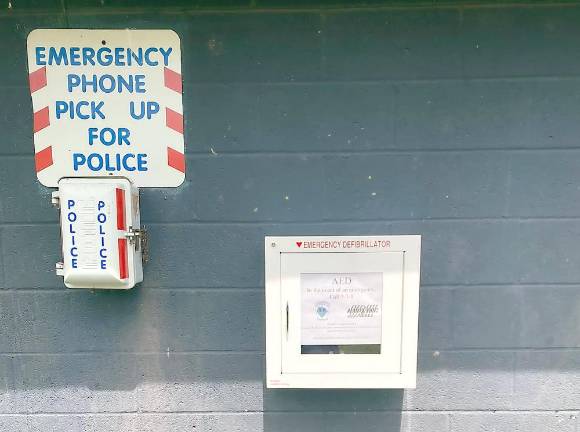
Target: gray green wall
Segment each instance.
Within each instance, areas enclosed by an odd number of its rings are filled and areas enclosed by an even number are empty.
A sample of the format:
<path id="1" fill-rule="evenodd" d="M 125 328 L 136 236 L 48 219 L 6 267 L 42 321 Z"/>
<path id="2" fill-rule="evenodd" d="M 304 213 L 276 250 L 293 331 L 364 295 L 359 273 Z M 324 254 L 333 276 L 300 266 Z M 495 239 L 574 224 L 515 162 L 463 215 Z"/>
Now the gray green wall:
<path id="1" fill-rule="evenodd" d="M 118 2 L 116 8 L 107 1 L 13 1 L 2 0 L 0 20 L 0 431 L 87 431 L 351 431 L 460 432 L 483 431 L 577 431 L 580 394 L 580 5 L 575 2 L 495 4 L 420 2 L 322 7 L 275 2 L 193 4 L 171 1 Z M 31 102 L 27 85 L 25 42 L 29 30 L 48 27 L 113 28 L 174 28 L 182 38 L 185 130 L 188 169 L 186 184 L 175 190 L 142 190 L 142 214 L 151 236 L 151 256 L 142 286 L 127 292 L 66 291 L 53 269 L 60 257 L 57 213 L 50 205 L 50 191 L 37 183 L 34 175 Z M 263 235 L 392 234 L 423 234 L 418 388 L 411 391 L 268 391 L 264 389 L 264 348 Z"/>

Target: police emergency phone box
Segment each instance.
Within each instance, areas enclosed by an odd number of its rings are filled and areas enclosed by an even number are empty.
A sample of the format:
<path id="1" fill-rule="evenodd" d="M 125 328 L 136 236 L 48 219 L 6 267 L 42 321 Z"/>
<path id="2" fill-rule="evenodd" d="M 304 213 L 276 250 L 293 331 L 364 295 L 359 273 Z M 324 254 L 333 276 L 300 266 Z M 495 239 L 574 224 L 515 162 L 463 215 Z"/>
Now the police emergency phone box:
<path id="1" fill-rule="evenodd" d="M 61 214 L 61 232 L 64 259 L 56 274 L 63 275 L 66 286 L 72 288 L 97 288 L 124 289 L 132 287 L 143 279 L 142 262 L 142 253 L 145 245 L 140 228 L 140 217 L 138 205 L 138 189 L 131 184 L 129 180 L 120 177 L 96 179 L 78 178 L 65 178 L 60 180 L 58 191 L 53 193 L 53 200 L 58 200 Z"/>
<path id="2" fill-rule="evenodd" d="M 27 40 L 29 79 L 33 110 L 33 123 L 36 173 L 39 180 L 44 186 L 58 188 L 53 194 L 53 204 L 60 207 L 63 262 L 57 264 L 57 274 L 63 276 L 65 285 L 71 288 L 129 289 L 143 280 L 142 261 L 147 236 L 140 224 L 139 187 L 178 187 L 185 179 L 184 133 L 182 102 L 181 55 L 179 36 L 171 30 L 128 30 L 38 29 L 30 33 Z"/>
<path id="3" fill-rule="evenodd" d="M 401 236 L 325 236 L 265 237 L 266 325 L 266 363 L 268 388 L 415 388 L 416 381 L 421 237 L 417 235 Z"/>

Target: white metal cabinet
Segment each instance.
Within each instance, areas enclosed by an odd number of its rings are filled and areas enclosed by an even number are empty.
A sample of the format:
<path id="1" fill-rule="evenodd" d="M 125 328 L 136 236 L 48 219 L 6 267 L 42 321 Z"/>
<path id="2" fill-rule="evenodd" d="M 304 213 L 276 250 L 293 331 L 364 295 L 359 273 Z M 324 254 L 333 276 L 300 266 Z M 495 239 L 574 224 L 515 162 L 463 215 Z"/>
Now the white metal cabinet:
<path id="1" fill-rule="evenodd" d="M 273 388 L 289 387 L 338 388 L 380 388 L 415 387 L 416 365 L 420 240 L 420 236 L 379 236 L 375 237 L 266 237 L 267 386 Z"/>
<path id="2" fill-rule="evenodd" d="M 127 178 L 111 177 L 109 178 L 64 178 L 59 181 L 59 190 L 53 194 L 53 200 L 60 205 L 63 261 L 57 265 L 57 274 L 63 276 L 65 285 L 70 288 L 129 289 L 143 280 L 142 263 L 143 233 L 140 229 L 139 196 L 137 190 Z"/>

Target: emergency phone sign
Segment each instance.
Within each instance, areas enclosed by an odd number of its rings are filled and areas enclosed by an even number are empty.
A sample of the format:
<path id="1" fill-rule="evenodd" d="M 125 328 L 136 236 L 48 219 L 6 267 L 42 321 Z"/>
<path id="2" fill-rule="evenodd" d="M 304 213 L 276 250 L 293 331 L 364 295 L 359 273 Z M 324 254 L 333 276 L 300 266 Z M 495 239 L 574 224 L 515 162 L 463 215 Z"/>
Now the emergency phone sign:
<path id="1" fill-rule="evenodd" d="M 30 33 L 27 40 L 30 91 L 32 96 L 35 164 L 38 179 L 45 186 L 56 187 L 62 177 L 94 177 L 119 176 L 129 178 L 136 187 L 175 187 L 181 185 L 185 177 L 180 39 L 172 30 L 95 30 L 73 29 L 37 29 Z"/>

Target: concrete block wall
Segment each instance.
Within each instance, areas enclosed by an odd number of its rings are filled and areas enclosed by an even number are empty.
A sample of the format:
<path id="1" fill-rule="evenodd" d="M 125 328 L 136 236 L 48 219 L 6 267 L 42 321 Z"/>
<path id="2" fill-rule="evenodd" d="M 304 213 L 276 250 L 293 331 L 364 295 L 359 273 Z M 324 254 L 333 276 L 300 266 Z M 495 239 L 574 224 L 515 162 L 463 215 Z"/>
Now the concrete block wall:
<path id="1" fill-rule="evenodd" d="M 245 3 L 138 2 L 5 0 L 0 7 L 0 428 L 4 431 L 346 431 L 462 432 L 481 431 L 577 431 L 580 393 L 580 7 L 577 2 L 546 3 L 404 2 L 319 6 L 273 1 Z M 54 263 L 60 259 L 57 214 L 49 205 L 50 190 L 37 183 L 34 172 L 31 109 L 25 60 L 25 39 L 30 30 L 44 27 L 173 28 L 182 40 L 188 181 L 176 190 L 143 190 L 142 214 L 151 236 L 151 256 L 142 286 L 128 292 L 67 291 L 54 273 Z M 424 239 L 420 317 L 419 378 L 416 391 L 268 391 L 264 387 L 263 235 L 307 234 L 393 234 L 420 233 Z"/>

